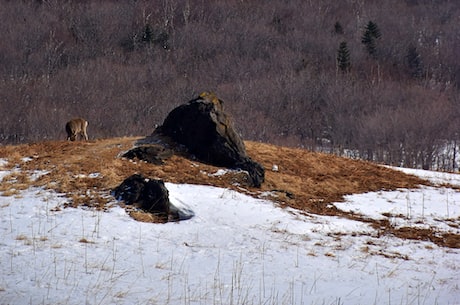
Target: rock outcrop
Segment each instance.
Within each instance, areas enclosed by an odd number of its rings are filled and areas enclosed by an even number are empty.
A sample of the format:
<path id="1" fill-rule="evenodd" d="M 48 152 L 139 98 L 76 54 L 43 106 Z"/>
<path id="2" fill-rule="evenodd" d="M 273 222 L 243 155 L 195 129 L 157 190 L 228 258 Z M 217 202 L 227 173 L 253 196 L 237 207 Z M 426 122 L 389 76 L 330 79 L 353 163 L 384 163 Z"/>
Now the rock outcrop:
<path id="1" fill-rule="evenodd" d="M 153 214 L 164 222 L 184 220 L 188 219 L 194 216 L 193 212 L 189 210 L 183 211 L 175 207 L 169 200 L 169 193 L 162 180 L 150 179 L 144 177 L 138 174 L 135 174 L 125 179 L 118 187 L 113 190 L 112 195 L 118 200 L 122 201 L 127 205 L 132 205 L 146 212 Z"/>
<path id="2" fill-rule="evenodd" d="M 141 160 L 158 165 L 162 165 L 164 163 L 163 161 L 167 159 L 173 155 L 173 151 L 161 145 L 154 144 L 150 145 L 143 145 L 135 147 L 121 156 L 129 159 L 137 159 Z"/>
<path id="3" fill-rule="evenodd" d="M 128 205 L 133 205 L 143 210 L 166 218 L 169 214 L 170 205 L 169 198 L 169 193 L 162 180 L 148 179 L 139 174 L 135 174 L 127 178 L 117 187 L 113 190 L 113 194 L 116 199 L 122 201 Z"/>
<path id="4" fill-rule="evenodd" d="M 259 188 L 265 179 L 265 170 L 262 165 L 254 161 L 247 155 L 244 143 L 242 139 L 235 130 L 229 116 L 224 112 L 223 102 L 212 93 L 203 92 L 200 96 L 172 110 L 168 115 L 161 126 L 157 127 L 151 135 L 137 142 L 137 146 L 122 155 L 131 159 L 137 158 L 155 164 L 161 164 L 174 153 L 183 153 L 190 155 L 203 162 L 217 166 L 245 170 L 248 174 L 248 184 Z"/>
<path id="5" fill-rule="evenodd" d="M 259 187 L 264 181 L 265 170 L 262 165 L 254 161 L 247 155 L 243 140 L 236 132 L 228 116 L 224 111 L 223 102 L 212 93 L 204 92 L 197 98 L 172 110 L 167 117 L 162 125 L 153 132 L 161 136 L 166 136 L 178 143 L 186 147 L 186 149 L 198 159 L 209 164 L 236 169 L 241 169 L 247 171 L 249 175 L 249 181 L 252 186 Z"/>

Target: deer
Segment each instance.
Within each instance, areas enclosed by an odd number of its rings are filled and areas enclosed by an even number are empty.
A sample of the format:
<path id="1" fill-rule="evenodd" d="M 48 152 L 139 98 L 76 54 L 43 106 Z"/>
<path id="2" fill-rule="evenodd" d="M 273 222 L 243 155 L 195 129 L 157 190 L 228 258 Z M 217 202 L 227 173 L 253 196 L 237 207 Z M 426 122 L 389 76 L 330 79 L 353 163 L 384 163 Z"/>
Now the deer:
<path id="1" fill-rule="evenodd" d="M 66 123 L 65 130 L 66 128 L 67 136 L 67 140 L 74 141 L 76 140 L 77 135 L 80 135 L 80 139 L 84 138 L 87 142 L 88 140 L 87 129 L 88 123 L 85 119 L 79 118 L 75 118 Z"/>

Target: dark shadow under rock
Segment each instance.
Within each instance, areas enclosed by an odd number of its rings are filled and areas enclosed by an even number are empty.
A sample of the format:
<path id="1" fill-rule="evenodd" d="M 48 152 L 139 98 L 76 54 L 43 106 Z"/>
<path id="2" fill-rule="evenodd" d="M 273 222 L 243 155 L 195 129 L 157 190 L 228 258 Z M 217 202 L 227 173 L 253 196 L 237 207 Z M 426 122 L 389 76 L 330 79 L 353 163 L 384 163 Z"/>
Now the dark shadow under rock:
<path id="1" fill-rule="evenodd" d="M 122 155 L 122 156 L 131 159 L 137 159 L 141 160 L 158 165 L 162 165 L 164 163 L 163 161 L 167 159 L 173 155 L 173 151 L 161 145 L 151 144 L 153 145 L 143 145 L 135 147 Z"/>

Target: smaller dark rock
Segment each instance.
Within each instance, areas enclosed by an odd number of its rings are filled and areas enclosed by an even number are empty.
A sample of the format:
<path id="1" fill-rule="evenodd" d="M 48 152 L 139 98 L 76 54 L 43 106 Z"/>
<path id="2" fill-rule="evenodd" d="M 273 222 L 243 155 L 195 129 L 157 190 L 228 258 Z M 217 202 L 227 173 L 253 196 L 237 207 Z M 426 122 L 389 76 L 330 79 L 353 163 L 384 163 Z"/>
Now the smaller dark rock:
<path id="1" fill-rule="evenodd" d="M 162 180 L 150 179 L 144 177 L 138 174 L 134 174 L 126 179 L 117 187 L 113 190 L 112 195 L 118 200 L 123 201 L 127 205 L 132 205 L 143 210 L 144 211 L 155 215 L 164 222 L 171 221 L 178 221 L 190 219 L 194 216 L 194 212 L 191 210 L 185 207 L 178 208 L 169 201 L 169 193 Z"/>
<path id="2" fill-rule="evenodd" d="M 167 220 L 170 212 L 169 193 L 162 180 L 150 179 L 145 178 L 141 175 L 135 174 L 126 179 L 117 187 L 113 190 L 113 194 L 116 199 L 123 201 L 128 205 L 133 205 L 145 211 L 156 215 Z"/>
<path id="3" fill-rule="evenodd" d="M 145 161 L 153 164 L 160 165 L 164 163 L 163 161 L 169 158 L 173 155 L 173 151 L 161 145 L 144 145 L 135 147 L 122 155 L 124 157 L 131 159 L 137 159 Z"/>

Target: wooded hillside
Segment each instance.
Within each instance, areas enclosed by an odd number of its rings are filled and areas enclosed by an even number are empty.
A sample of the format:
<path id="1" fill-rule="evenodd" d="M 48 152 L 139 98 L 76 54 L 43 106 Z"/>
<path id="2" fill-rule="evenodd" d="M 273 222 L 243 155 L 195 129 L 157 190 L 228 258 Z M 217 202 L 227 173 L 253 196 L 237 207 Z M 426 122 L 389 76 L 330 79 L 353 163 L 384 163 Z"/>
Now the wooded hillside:
<path id="1" fill-rule="evenodd" d="M 460 37 L 458 33 L 460 2 L 451 0 L 321 1 L 290 0 L 256 1 L 205 0 L 195 1 L 160 0 L 156 1 L 43 1 L 0 1 L 0 7 L 0 143 L 16 143 L 65 138 L 64 125 L 69 118 L 80 115 L 88 120 L 90 138 L 99 138 L 150 134 L 174 107 L 190 100 L 204 90 L 213 91 L 222 99 L 244 139 L 351 155 L 389 164 L 450 170 L 458 169 L 454 161 L 459 128 L 460 78 Z"/>

